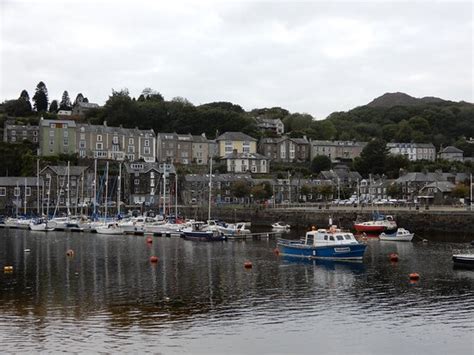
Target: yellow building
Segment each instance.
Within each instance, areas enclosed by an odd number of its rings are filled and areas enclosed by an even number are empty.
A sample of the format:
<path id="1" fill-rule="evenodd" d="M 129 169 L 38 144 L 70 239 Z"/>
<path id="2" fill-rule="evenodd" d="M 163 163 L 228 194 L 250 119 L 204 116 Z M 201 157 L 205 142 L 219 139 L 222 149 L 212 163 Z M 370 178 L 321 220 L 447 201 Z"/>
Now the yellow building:
<path id="1" fill-rule="evenodd" d="M 239 153 L 256 153 L 257 149 L 257 140 L 252 137 L 240 132 L 227 132 L 217 137 L 216 141 L 218 145 L 218 155 L 221 157 L 225 157 L 225 156 L 234 152 Z"/>

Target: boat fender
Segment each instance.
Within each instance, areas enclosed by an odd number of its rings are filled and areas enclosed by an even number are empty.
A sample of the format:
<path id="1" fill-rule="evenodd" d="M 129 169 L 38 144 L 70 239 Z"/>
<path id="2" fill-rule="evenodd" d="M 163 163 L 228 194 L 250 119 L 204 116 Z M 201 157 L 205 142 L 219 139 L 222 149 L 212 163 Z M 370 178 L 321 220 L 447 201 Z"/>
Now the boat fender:
<path id="1" fill-rule="evenodd" d="M 156 256 L 151 256 L 150 258 L 150 262 L 153 263 L 157 263 L 158 261 L 158 257 Z"/>
<path id="2" fill-rule="evenodd" d="M 420 275 L 419 274 L 415 272 L 416 273 L 410 273 L 409 275 L 409 279 L 412 280 L 418 280 L 420 279 Z"/>
<path id="3" fill-rule="evenodd" d="M 251 261 L 245 261 L 244 263 L 244 267 L 248 269 L 252 268 L 253 265 Z"/>
<path id="4" fill-rule="evenodd" d="M 69 258 L 70 257 L 74 256 L 74 251 L 72 249 L 68 249 L 70 250 L 67 250 L 66 254 Z"/>
<path id="5" fill-rule="evenodd" d="M 398 262 L 398 258 L 399 260 L 398 254 L 394 253 L 390 253 L 392 254 L 389 254 L 389 257 L 390 261 L 394 262 Z"/>

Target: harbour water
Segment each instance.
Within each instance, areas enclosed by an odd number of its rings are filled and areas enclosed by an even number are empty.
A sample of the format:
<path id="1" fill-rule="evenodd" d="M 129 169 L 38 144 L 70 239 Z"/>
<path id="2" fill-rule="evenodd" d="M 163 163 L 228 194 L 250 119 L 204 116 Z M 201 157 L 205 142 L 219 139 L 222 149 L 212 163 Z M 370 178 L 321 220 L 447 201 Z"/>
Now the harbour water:
<path id="1" fill-rule="evenodd" d="M 290 260 L 274 253 L 275 239 L 210 243 L 188 241 L 178 238 L 154 238 L 150 245 L 143 236 L 107 236 L 94 234 L 55 232 L 46 233 L 17 230 L 0 230 L 0 349 L 2 353 L 23 352 L 79 352 L 191 354 L 346 354 L 468 354 L 474 352 L 474 270 L 453 269 L 451 258 L 453 252 L 472 250 L 469 244 L 435 241 L 427 243 L 385 242 L 370 238 L 363 263 L 348 263 Z M 418 282 L 410 282 L 408 275 L 417 271 L 421 277 Z M 387 254 L 398 252 L 399 261 L 391 264 Z M 153 255 L 159 256 L 158 264 L 150 263 L 149 259 Z M 5 265 L 13 266 L 13 273 L 3 273 Z M 244 261 L 252 261 L 253 268 L 244 268 Z M 75 251 L 73 256 L 65 255 L 69 249 Z"/>

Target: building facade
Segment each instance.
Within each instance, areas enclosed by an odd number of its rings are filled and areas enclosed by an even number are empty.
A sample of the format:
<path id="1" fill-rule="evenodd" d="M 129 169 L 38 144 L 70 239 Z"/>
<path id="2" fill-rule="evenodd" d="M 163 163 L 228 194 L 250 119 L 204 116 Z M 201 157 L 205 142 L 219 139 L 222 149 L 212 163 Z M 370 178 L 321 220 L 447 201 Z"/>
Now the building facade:
<path id="1" fill-rule="evenodd" d="M 174 204 L 176 191 L 176 171 L 173 164 L 165 163 L 150 163 L 139 161 L 127 162 L 125 164 L 123 183 L 124 189 L 124 201 L 128 204 L 132 204 L 139 205 L 144 204 L 150 206 L 163 206 L 164 202 L 167 206 Z"/>
<path id="2" fill-rule="evenodd" d="M 309 160 L 310 153 L 310 149 L 309 141 L 305 138 L 307 137 L 299 138 L 280 137 L 282 138 L 262 138 L 259 144 L 259 153 L 270 159 L 271 161 L 280 162 L 303 162 Z"/>
<path id="3" fill-rule="evenodd" d="M 442 149 L 439 153 L 439 158 L 442 159 L 450 161 L 458 161 L 462 162 L 464 159 L 463 155 L 464 153 L 462 150 L 457 148 L 453 146 L 449 146 Z"/>
<path id="4" fill-rule="evenodd" d="M 77 124 L 76 144 L 80 158 L 92 158 L 114 160 L 122 161 L 127 160 L 132 161 L 142 159 L 147 162 L 154 162 L 156 159 L 156 138 L 153 130 L 140 130 L 137 128 L 131 129 L 120 127 L 109 127 L 105 121 L 103 125 Z"/>
<path id="5" fill-rule="evenodd" d="M 37 144 L 39 143 L 39 127 L 28 124 L 26 125 L 15 124 L 15 121 L 6 120 L 4 127 L 4 134 L 3 141 L 7 143 L 12 143 L 21 142 L 25 140 Z"/>
<path id="6" fill-rule="evenodd" d="M 52 156 L 62 154 L 73 154 L 77 152 L 76 147 L 76 122 L 71 120 L 51 120 L 41 119 L 39 126 L 39 154 L 42 156 Z"/>
<path id="7" fill-rule="evenodd" d="M 232 173 L 257 173 L 264 174 L 269 173 L 270 165 L 270 159 L 260 154 L 256 153 L 238 153 L 236 150 L 232 153 L 227 155 L 222 159 L 225 161 L 227 168 L 227 172 Z"/>
<path id="8" fill-rule="evenodd" d="M 218 147 L 218 154 L 220 157 L 224 157 L 236 151 L 238 153 L 257 153 L 257 141 L 256 139 L 241 132 L 227 132 L 216 138 L 216 140 Z"/>
<path id="9" fill-rule="evenodd" d="M 193 136 L 190 134 L 164 133 L 158 133 L 157 138 L 157 158 L 158 162 L 162 162 L 182 164 L 187 165 L 192 163 L 193 157 Z"/>
<path id="10" fill-rule="evenodd" d="M 314 159 L 314 157 L 321 155 L 327 156 L 329 158 L 334 162 L 337 162 L 341 160 L 352 160 L 357 157 L 359 157 L 364 147 L 366 146 L 367 142 L 347 141 L 332 141 L 314 140 L 310 140 L 310 160 Z"/>
<path id="11" fill-rule="evenodd" d="M 270 131 L 274 133 L 275 134 L 280 135 L 284 134 L 284 125 L 281 119 L 276 119 L 260 117 L 257 117 L 255 120 L 258 128 L 263 131 Z"/>
<path id="12" fill-rule="evenodd" d="M 435 161 L 436 157 L 436 150 L 433 144 L 429 143 L 387 143 L 387 148 L 390 154 L 397 155 L 402 155 L 407 157 L 411 161 L 426 160 Z"/>
<path id="13" fill-rule="evenodd" d="M 3 213 L 11 216 L 29 214 L 33 213 L 37 215 L 38 197 L 41 199 L 41 187 L 43 183 L 42 179 L 39 180 L 35 177 L 0 177 L 0 210 Z"/>

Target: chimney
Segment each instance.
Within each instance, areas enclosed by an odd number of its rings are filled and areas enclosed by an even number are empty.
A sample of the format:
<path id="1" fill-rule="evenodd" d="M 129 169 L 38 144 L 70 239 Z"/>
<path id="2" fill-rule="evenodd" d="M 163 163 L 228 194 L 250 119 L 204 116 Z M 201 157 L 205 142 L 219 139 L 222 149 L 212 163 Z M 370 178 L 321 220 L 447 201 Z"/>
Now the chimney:
<path id="1" fill-rule="evenodd" d="M 105 119 L 103 123 L 104 127 L 107 127 L 107 122 Z"/>

